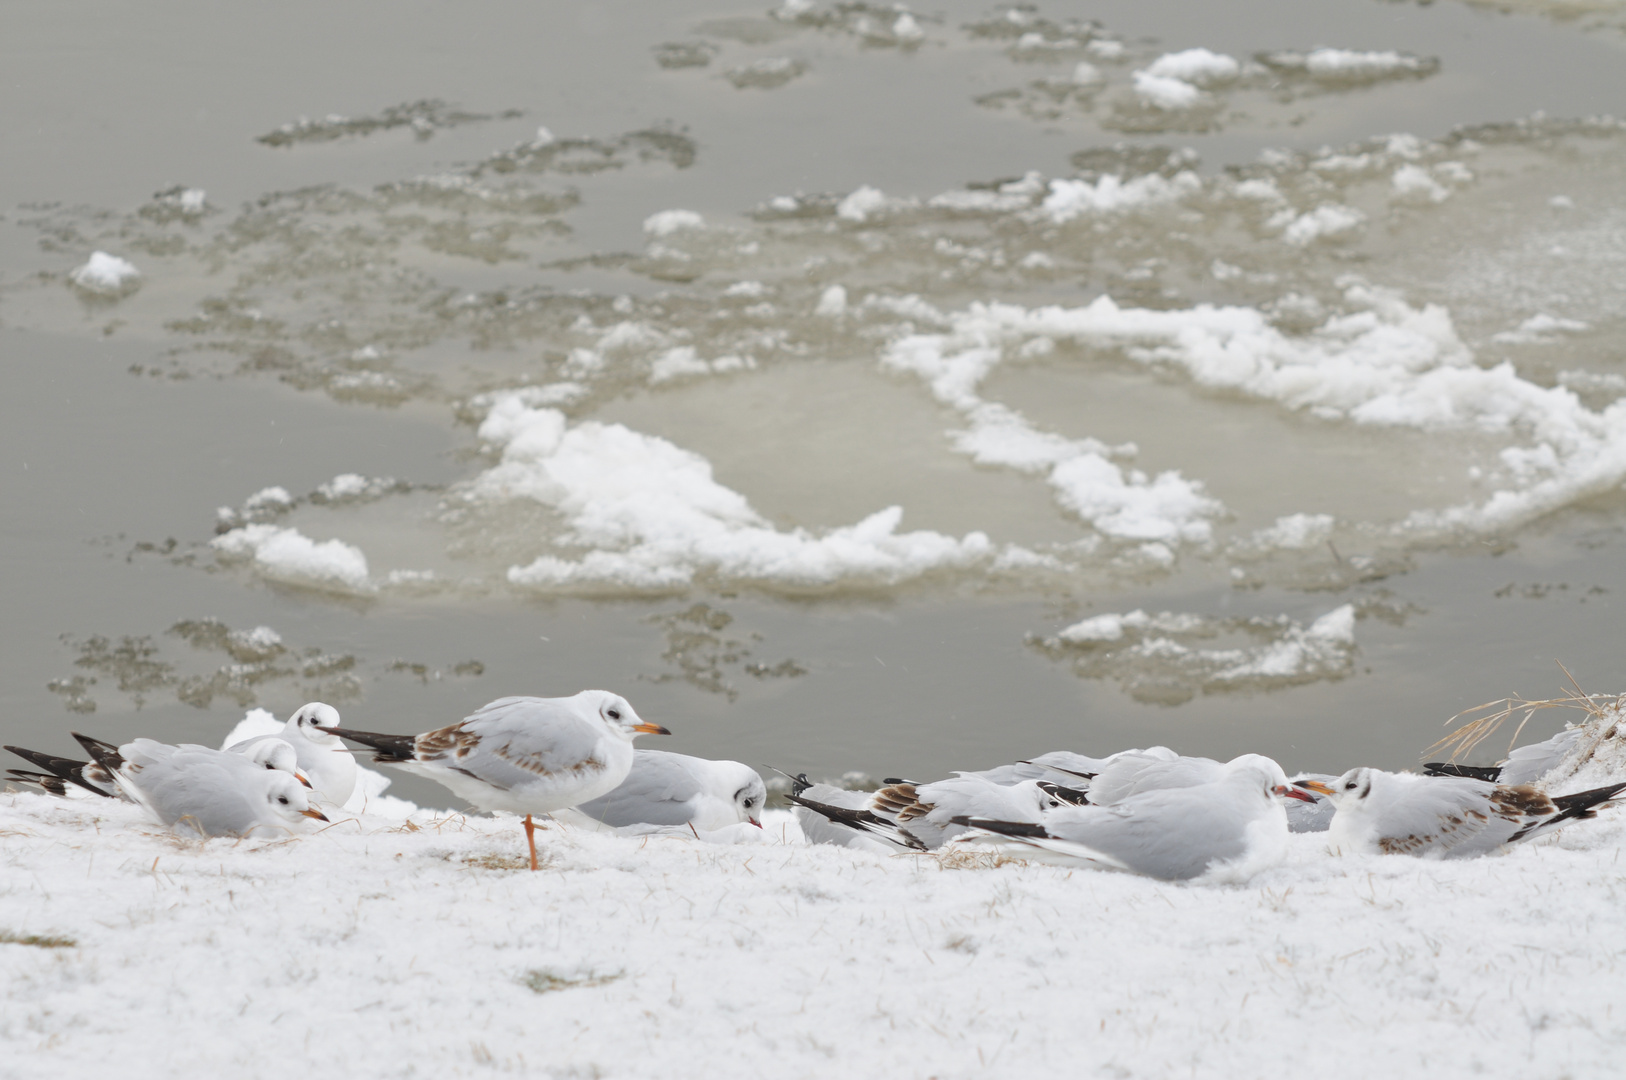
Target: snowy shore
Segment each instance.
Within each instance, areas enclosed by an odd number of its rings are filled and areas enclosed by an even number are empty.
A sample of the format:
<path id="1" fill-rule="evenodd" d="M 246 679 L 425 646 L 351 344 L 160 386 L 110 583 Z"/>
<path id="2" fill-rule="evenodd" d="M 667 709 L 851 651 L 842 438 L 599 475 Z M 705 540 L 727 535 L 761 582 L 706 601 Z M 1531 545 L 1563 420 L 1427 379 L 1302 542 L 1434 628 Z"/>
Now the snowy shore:
<path id="1" fill-rule="evenodd" d="M 293 841 L 185 842 L 158 829 L 129 804 L 11 792 L 0 795 L 1 1077 L 41 1075 L 399 1077 L 484 1075 L 645 1077 L 1078 1075 L 1123 1077 L 1258 1076 L 1321 1068 L 1375 1075 L 1612 1076 L 1626 1053 L 1626 1008 L 1619 1001 L 1626 903 L 1626 809 L 1496 856 L 1453 863 L 1330 854 L 1323 836 L 1293 836 L 1286 862 L 1243 887 L 1185 886 L 1102 872 L 804 846 L 789 814 L 773 811 L 757 842 L 725 847 L 682 836 L 629 837 L 554 826 L 541 836 L 548 868 L 523 871 L 523 834 L 512 817 L 364 816 Z"/>

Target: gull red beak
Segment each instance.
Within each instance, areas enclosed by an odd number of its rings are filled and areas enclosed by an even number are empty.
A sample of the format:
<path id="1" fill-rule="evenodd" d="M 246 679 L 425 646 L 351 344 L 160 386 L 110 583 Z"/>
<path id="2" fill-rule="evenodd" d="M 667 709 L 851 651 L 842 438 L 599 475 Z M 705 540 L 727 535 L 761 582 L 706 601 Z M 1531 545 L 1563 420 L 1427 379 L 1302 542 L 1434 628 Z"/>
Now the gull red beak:
<path id="1" fill-rule="evenodd" d="M 1292 798 L 1311 803 L 1316 801 L 1314 796 L 1287 785 L 1278 785 L 1272 789 L 1274 795 L 1288 798 Z"/>
<path id="2" fill-rule="evenodd" d="M 1313 780 L 1293 781 L 1293 786 L 1313 792 L 1325 796 L 1329 796 L 1333 794 L 1333 790 L 1325 784 L 1321 782 Z"/>

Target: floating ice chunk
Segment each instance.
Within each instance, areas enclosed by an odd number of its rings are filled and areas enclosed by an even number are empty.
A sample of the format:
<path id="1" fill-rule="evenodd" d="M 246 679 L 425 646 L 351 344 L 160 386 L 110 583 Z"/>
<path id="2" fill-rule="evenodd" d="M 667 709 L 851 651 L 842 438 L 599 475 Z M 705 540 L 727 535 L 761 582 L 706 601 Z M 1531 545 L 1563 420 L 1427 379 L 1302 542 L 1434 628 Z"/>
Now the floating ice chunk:
<path id="1" fill-rule="evenodd" d="M 723 291 L 724 297 L 760 298 L 767 295 L 769 291 L 767 286 L 763 282 L 752 280 L 735 282 Z"/>
<path id="2" fill-rule="evenodd" d="M 205 189 L 195 188 L 184 188 L 176 197 L 179 208 L 185 214 L 194 215 L 202 213 L 206 207 L 207 195 Z"/>
<path id="3" fill-rule="evenodd" d="M 1087 50 L 1093 55 L 1103 60 L 1114 61 L 1122 58 L 1125 52 L 1125 47 L 1121 41 L 1105 38 L 1093 38 L 1086 46 Z"/>
<path id="4" fill-rule="evenodd" d="M 1549 199 L 1549 206 L 1554 209 L 1561 210 L 1567 210 L 1574 209 L 1576 204 L 1570 197 L 1563 195 L 1555 195 Z"/>
<path id="5" fill-rule="evenodd" d="M 1189 84 L 1203 87 L 1223 84 L 1234 80 L 1242 73 L 1239 61 L 1228 55 L 1215 53 L 1205 48 L 1192 48 L 1180 52 L 1164 54 L 1145 69 L 1144 73 L 1155 78 L 1177 80 Z"/>
<path id="6" fill-rule="evenodd" d="M 1322 545 L 1331 537 L 1335 522 L 1333 515 L 1299 513 L 1278 518 L 1272 526 L 1256 531 L 1251 538 L 1250 547 L 1305 550 Z"/>
<path id="7" fill-rule="evenodd" d="M 545 147 L 555 142 L 556 138 L 549 128 L 545 126 L 539 126 L 532 144 L 537 147 Z"/>
<path id="8" fill-rule="evenodd" d="M 292 508 L 295 504 L 295 499 L 284 487 L 272 486 L 261 490 L 251 495 L 245 500 L 243 509 L 247 514 L 266 513 L 280 513 Z"/>
<path id="9" fill-rule="evenodd" d="M 865 185 L 846 196 L 837 206 L 837 215 L 843 219 L 862 223 L 872 214 L 882 209 L 888 203 L 885 195 L 878 189 Z"/>
<path id="10" fill-rule="evenodd" d="M 1365 223 L 1365 215 L 1354 208 L 1338 204 L 1326 204 L 1298 216 L 1286 226 L 1282 237 L 1287 243 L 1297 246 L 1306 246 L 1319 240 L 1338 240 L 1348 236 Z"/>
<path id="11" fill-rule="evenodd" d="M 500 463 L 475 479 L 471 495 L 482 500 L 533 499 L 558 510 L 568 528 L 560 542 L 589 549 L 577 559 L 545 555 L 508 571 L 510 582 L 526 587 L 658 591 L 684 587 L 698 574 L 786 587 L 818 587 L 851 583 L 895 584 L 935 570 L 989 564 L 997 553 L 987 536 L 979 532 L 956 538 L 929 531 L 898 533 L 903 510 L 890 506 L 854 525 L 816 534 L 804 529 L 781 532 L 755 512 L 742 495 L 715 482 L 708 461 L 663 439 L 635 432 L 621 425 L 588 421 L 561 431 L 562 417 L 500 399 L 482 428 L 482 437 L 501 432 L 511 438 Z"/>
<path id="12" fill-rule="evenodd" d="M 140 272 L 133 264 L 120 257 L 101 251 L 95 251 L 86 263 L 70 271 L 71 282 L 86 292 L 102 296 L 119 296 L 134 290 L 140 279 Z"/>
<path id="13" fill-rule="evenodd" d="M 251 559 L 262 574 L 272 579 L 313 586 L 341 586 L 352 591 L 370 591 L 372 587 L 364 554 L 357 548 L 336 539 L 318 543 L 294 529 L 262 524 L 251 524 L 223 534 L 212 541 L 212 546 L 225 557 Z"/>
<path id="14" fill-rule="evenodd" d="M 913 42 L 922 40 L 925 35 L 923 30 L 913 15 L 907 12 L 902 12 L 892 25 L 892 35 L 900 41 Z"/>
<path id="15" fill-rule="evenodd" d="M 690 210 L 674 209 L 659 212 L 647 218 L 643 224 L 644 233 L 657 237 L 665 237 L 680 231 L 705 229 L 705 222 L 701 215 Z"/>
<path id="16" fill-rule="evenodd" d="M 1087 61 L 1080 61 L 1075 67 L 1071 77 L 1071 80 L 1075 86 L 1084 87 L 1095 86 L 1104 82 L 1104 76 L 1099 68 Z"/>
<path id="17" fill-rule="evenodd" d="M 815 310 L 815 314 L 826 317 L 838 317 L 844 314 L 847 309 L 848 299 L 846 289 L 840 285 L 832 285 L 823 290 Z"/>
<path id="18" fill-rule="evenodd" d="M 1143 103 L 1160 110 L 1173 111 L 1188 109 L 1204 100 L 1205 96 L 1200 88 L 1180 79 L 1156 75 L 1148 71 L 1143 70 L 1133 73 L 1132 80 L 1133 90 Z"/>
<path id="19" fill-rule="evenodd" d="M 1558 341 L 1561 334 L 1585 332 L 1591 328 L 1589 324 L 1581 321 L 1552 316 L 1544 313 L 1539 313 L 1522 322 L 1515 330 L 1501 332 L 1493 335 L 1492 341 L 1505 344 L 1549 344 Z"/>
<path id="20" fill-rule="evenodd" d="M 1050 191 L 1040 209 L 1055 223 L 1064 223 L 1085 214 L 1119 211 L 1174 202 L 1201 191 L 1201 180 L 1188 169 L 1168 178 L 1154 172 L 1138 176 L 1126 182 L 1120 176 L 1108 174 L 1093 183 L 1087 180 L 1058 179 L 1050 181 Z"/>
<path id="21" fill-rule="evenodd" d="M 1357 51 L 1329 48 L 1312 50 L 1305 58 L 1305 70 L 1312 78 L 1327 82 L 1368 82 L 1431 71 L 1438 66 L 1436 62 L 1392 51 Z"/>
<path id="22" fill-rule="evenodd" d="M 755 368 L 755 362 L 752 358 L 729 355 L 710 361 L 700 358 L 693 347 L 684 346 L 669 350 L 653 362 L 649 381 L 654 385 L 680 378 L 716 374 L 745 369 Z"/>
<path id="23" fill-rule="evenodd" d="M 1397 168 L 1392 177 L 1392 188 L 1396 198 L 1405 201 L 1439 203 L 1445 201 L 1451 194 L 1450 190 L 1433 178 L 1428 171 L 1414 164 L 1407 164 Z"/>

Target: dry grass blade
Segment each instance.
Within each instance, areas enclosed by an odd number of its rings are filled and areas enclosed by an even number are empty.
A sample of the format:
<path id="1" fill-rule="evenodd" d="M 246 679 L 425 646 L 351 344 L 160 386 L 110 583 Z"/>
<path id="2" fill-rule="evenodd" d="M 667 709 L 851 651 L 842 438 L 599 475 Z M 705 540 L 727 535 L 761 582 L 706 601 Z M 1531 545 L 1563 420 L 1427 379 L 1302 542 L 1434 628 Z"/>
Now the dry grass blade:
<path id="1" fill-rule="evenodd" d="M 1492 734 L 1511 716 L 1523 714 L 1508 744 L 1508 752 L 1512 749 L 1523 729 L 1536 712 L 1551 708 L 1579 709 L 1594 717 L 1603 715 L 1604 709 L 1596 699 L 1602 695 L 1588 695 L 1578 685 L 1563 664 L 1558 663 L 1572 686 L 1557 697 L 1546 699 L 1527 699 L 1515 696 L 1495 700 L 1460 712 L 1445 722 L 1450 725 L 1471 717 L 1423 752 L 1424 758 L 1442 749 L 1451 748 L 1450 761 L 1466 755 Z"/>

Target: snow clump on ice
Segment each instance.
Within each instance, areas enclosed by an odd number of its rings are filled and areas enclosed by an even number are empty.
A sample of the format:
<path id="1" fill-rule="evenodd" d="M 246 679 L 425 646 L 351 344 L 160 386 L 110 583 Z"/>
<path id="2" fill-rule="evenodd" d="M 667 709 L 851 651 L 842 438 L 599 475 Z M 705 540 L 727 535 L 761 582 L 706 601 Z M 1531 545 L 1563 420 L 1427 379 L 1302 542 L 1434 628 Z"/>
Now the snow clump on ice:
<path id="1" fill-rule="evenodd" d="M 345 590 L 363 592 L 372 590 L 366 558 L 359 548 L 336 539 L 321 542 L 313 541 L 295 529 L 263 524 L 250 524 L 223 534 L 212 541 L 213 548 L 226 558 L 251 560 L 260 572 L 270 579 L 319 588 L 338 587 Z"/>
<path id="2" fill-rule="evenodd" d="M 101 251 L 95 251 L 87 262 L 71 271 L 69 276 L 72 283 L 85 292 L 102 297 L 117 297 L 126 295 L 137 287 L 141 276 L 134 264 L 120 257 Z"/>

